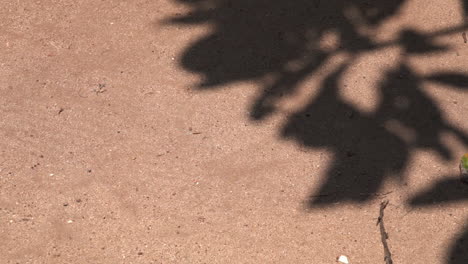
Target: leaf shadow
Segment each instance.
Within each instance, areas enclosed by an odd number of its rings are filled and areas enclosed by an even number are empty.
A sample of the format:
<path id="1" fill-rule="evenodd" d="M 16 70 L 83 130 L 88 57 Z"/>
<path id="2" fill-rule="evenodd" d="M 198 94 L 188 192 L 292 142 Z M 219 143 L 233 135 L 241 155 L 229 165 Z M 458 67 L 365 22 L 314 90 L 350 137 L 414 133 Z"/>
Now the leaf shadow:
<path id="1" fill-rule="evenodd" d="M 279 129 L 282 139 L 294 141 L 308 148 L 325 148 L 333 152 L 333 159 L 318 190 L 312 192 L 307 203 L 309 208 L 330 207 L 341 202 L 362 203 L 373 199 L 387 180 L 395 180 L 403 185 L 409 160 L 415 151 L 424 150 L 436 152 L 443 159 L 449 161 L 455 158 L 453 151 L 441 141 L 441 136 L 445 133 L 453 134 L 463 145 L 468 145 L 467 133 L 447 120 L 437 103 L 423 88 L 427 82 L 441 83 L 451 88 L 467 89 L 468 72 L 434 72 L 428 75 L 420 74 L 409 62 L 409 57 L 448 52 L 452 47 L 439 44 L 436 37 L 461 32 L 467 28 L 467 24 L 432 32 L 425 32 L 403 27 L 395 39 L 384 42 L 375 39 L 374 34 L 387 19 L 397 16 L 407 0 L 353 0 L 299 0 L 295 1 L 269 0 L 177 0 L 190 8 L 190 12 L 167 19 L 164 24 L 210 25 L 211 31 L 187 47 L 178 62 L 184 70 L 200 75 L 202 81 L 194 86 L 195 90 L 222 89 L 230 83 L 244 81 L 273 80 L 258 86 L 258 96 L 250 105 L 249 119 L 258 123 L 279 112 L 275 105 L 286 97 L 295 94 L 306 78 L 316 74 L 326 63 L 339 54 L 347 54 L 347 59 L 341 63 L 315 87 L 317 94 L 297 111 L 288 116 L 285 123 Z M 402 51 L 396 67 L 382 73 L 380 83 L 376 86 L 380 99 L 374 111 L 365 113 L 342 98 L 340 91 L 345 72 L 355 64 L 359 57 L 389 47 L 399 47 Z M 337 40 L 331 48 L 321 46 L 324 37 L 333 33 Z M 465 12 L 468 1 L 462 1 Z"/>

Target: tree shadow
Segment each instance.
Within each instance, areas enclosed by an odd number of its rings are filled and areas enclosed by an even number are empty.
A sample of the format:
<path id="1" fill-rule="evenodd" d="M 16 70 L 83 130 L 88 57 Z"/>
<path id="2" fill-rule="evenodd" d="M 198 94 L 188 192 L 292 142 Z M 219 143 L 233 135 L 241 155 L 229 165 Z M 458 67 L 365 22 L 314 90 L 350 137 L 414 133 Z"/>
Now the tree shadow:
<path id="1" fill-rule="evenodd" d="M 341 50 L 353 52 L 372 49 L 372 41 L 365 36 L 358 33 L 357 29 L 344 11 L 357 12 L 371 26 L 376 25 L 386 18 L 396 13 L 405 0 L 352 1 L 338 0 L 325 1 L 317 0 L 301 0 L 291 1 L 267 0 L 179 0 L 193 8 L 192 12 L 185 16 L 169 19 L 171 23 L 197 24 L 208 23 L 214 26 L 214 31 L 189 47 L 183 55 L 181 61 L 182 66 L 187 70 L 201 74 L 204 78 L 203 82 L 199 84 L 199 88 L 205 89 L 235 81 L 254 79 L 261 77 L 267 74 L 277 74 L 278 80 L 275 86 L 265 90 L 265 98 L 273 96 L 272 92 L 280 90 L 287 92 L 294 88 L 294 82 L 314 72 L 327 58 L 329 53 L 320 49 L 318 44 L 323 35 L 328 32 L 335 31 L 340 35 Z M 288 70 L 286 66 L 293 62 L 306 63 L 307 65 L 296 71 Z"/>
<path id="2" fill-rule="evenodd" d="M 344 69 L 342 68 L 327 77 L 322 84 L 319 95 L 308 105 L 302 110 L 291 116 L 282 133 L 285 138 L 292 138 L 306 146 L 315 148 L 326 147 L 334 153 L 334 162 L 327 172 L 327 177 L 318 192 L 309 202 L 311 207 L 328 205 L 347 200 L 358 202 L 362 202 L 374 197 L 387 177 L 393 177 L 400 182 L 404 182 L 403 173 L 411 152 L 419 148 L 436 151 L 443 159 L 449 160 L 453 159 L 452 153 L 441 141 L 442 133 L 449 132 L 467 145 L 468 139 L 464 132 L 445 121 L 440 110 L 435 103 L 423 90 L 421 85 L 424 80 L 409 68 L 406 64 L 402 63 L 399 68 L 386 73 L 386 79 L 380 84 L 381 100 L 376 110 L 370 114 L 360 112 L 342 100 L 338 94 L 339 88 L 337 83 Z M 410 132 L 412 138 L 408 140 L 391 127 L 401 127 Z"/>
<path id="3" fill-rule="evenodd" d="M 298 0 L 294 1 L 276 0 L 177 0 L 191 7 L 190 13 L 168 19 L 164 23 L 177 24 L 209 24 L 213 30 L 187 48 L 180 58 L 181 68 L 200 75 L 203 80 L 194 87 L 199 90 L 220 89 L 231 82 L 272 80 L 261 84 L 259 95 L 251 104 L 250 119 L 259 123 L 279 110 L 274 106 L 284 98 L 295 93 L 305 79 L 317 73 L 326 63 L 339 54 L 346 54 L 346 59 L 342 62 L 315 87 L 317 94 L 302 108 L 289 116 L 280 131 L 282 137 L 311 148 L 325 148 L 333 152 L 333 160 L 319 189 L 310 195 L 308 202 L 309 208 L 329 206 L 339 202 L 350 202 L 361 203 L 373 199 L 387 180 L 392 179 L 403 184 L 405 171 L 412 154 L 420 149 L 433 151 L 447 161 L 455 159 L 453 152 L 441 141 L 441 134 L 450 133 L 463 143 L 468 146 L 468 134 L 448 121 L 437 104 L 424 90 L 424 85 L 429 82 L 436 82 L 455 89 L 468 89 L 468 74 L 464 72 L 435 72 L 424 75 L 413 69 L 408 61 L 410 57 L 447 52 L 451 47 L 437 44 L 437 37 L 449 34 L 460 33 L 467 28 L 467 24 L 432 32 L 422 32 L 403 27 L 395 39 L 383 43 L 373 37 L 384 21 L 397 15 L 407 0 L 327 0 Z M 375 88 L 381 97 L 373 112 L 363 112 L 342 98 L 340 92 L 345 73 L 361 56 L 390 47 L 399 47 L 402 51 L 396 67 L 382 73 L 380 82 Z M 324 38 L 331 34 L 337 39 L 331 46 L 325 47 L 321 44 Z M 462 1 L 464 11 L 468 10 L 468 1 Z"/>

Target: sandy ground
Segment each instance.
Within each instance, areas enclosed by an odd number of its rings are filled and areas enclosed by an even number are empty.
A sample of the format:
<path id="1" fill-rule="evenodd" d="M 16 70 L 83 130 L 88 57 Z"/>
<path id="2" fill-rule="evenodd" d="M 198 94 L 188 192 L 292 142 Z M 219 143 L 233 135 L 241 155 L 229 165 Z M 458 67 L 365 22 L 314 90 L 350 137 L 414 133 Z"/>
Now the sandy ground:
<path id="1" fill-rule="evenodd" d="M 453 264 L 468 263 L 468 187 L 458 182 L 458 159 L 467 151 L 468 123 L 468 45 L 463 35 L 465 28 L 462 2 L 455 0 L 333 1 L 200 0 L 196 1 L 142 0 L 129 1 L 54 0 L 34 1 L 4 0 L 0 8 L 0 263 L 335 263 L 338 255 L 347 255 L 351 263 L 385 263 L 377 220 L 380 202 L 389 200 L 384 219 L 394 263 L 430 263 Z"/>

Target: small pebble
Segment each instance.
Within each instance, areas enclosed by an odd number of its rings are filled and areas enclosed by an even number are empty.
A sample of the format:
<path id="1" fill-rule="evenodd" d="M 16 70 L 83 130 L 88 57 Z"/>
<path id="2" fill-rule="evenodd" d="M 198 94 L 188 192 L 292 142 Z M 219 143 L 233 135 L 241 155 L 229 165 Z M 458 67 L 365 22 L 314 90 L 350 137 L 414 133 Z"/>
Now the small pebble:
<path id="1" fill-rule="evenodd" d="M 346 264 L 350 264 L 349 263 L 347 256 L 343 255 L 342 255 L 338 257 L 337 260 L 338 262 Z"/>

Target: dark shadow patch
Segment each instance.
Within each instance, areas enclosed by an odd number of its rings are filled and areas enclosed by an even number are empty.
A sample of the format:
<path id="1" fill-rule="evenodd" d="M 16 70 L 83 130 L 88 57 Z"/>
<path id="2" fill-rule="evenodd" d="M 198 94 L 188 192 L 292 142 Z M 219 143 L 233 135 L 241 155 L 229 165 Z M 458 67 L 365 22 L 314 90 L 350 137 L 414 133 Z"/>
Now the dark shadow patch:
<path id="1" fill-rule="evenodd" d="M 462 202 L 468 200 L 468 186 L 462 182 L 458 174 L 454 176 L 447 176 L 443 179 L 437 182 L 427 190 L 423 191 L 412 198 L 409 202 L 410 205 L 414 207 L 422 207 L 442 205 L 449 203 Z M 449 251 L 449 255 L 447 261 L 448 264 L 463 264 L 468 263 L 468 225 L 465 225 L 465 228 L 461 230 L 460 234 L 455 237 Z"/>
<path id="2" fill-rule="evenodd" d="M 410 205 L 414 207 L 419 207 L 428 206 L 447 203 L 460 202 L 468 199 L 468 185 L 463 184 L 459 176 L 447 176 L 443 178 L 445 179 L 435 182 L 434 185 L 429 189 L 424 191 L 412 198 L 409 202 Z"/>
<path id="3" fill-rule="evenodd" d="M 468 263 L 468 225 L 465 225 L 464 231 L 463 231 L 455 238 L 454 242 L 451 246 L 451 251 L 450 251 L 447 263 L 450 264 L 464 264 Z"/>

